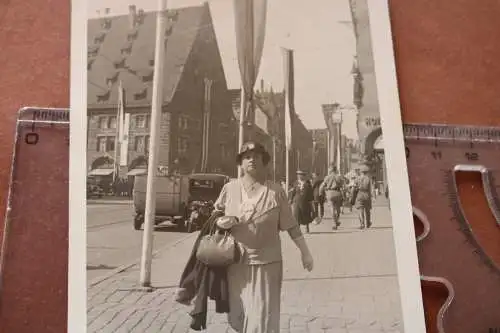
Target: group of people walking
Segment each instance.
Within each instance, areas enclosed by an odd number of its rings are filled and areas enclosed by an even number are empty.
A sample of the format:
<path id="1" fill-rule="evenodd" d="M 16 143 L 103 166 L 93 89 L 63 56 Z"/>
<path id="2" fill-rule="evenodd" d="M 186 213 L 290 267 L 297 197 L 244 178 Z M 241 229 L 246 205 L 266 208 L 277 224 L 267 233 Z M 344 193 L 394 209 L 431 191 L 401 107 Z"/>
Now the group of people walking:
<path id="1" fill-rule="evenodd" d="M 307 179 L 307 174 L 303 171 L 297 170 L 297 180 L 290 188 L 288 197 L 295 217 L 299 223 L 304 226 L 306 232 L 309 232 L 309 227 L 310 223 L 320 224 L 324 216 L 324 205 L 327 201 L 333 209 L 333 224 L 332 229 L 337 230 L 341 223 L 340 218 L 345 205 L 352 211 L 353 206 L 357 209 L 360 226 L 360 229 L 370 228 L 372 224 L 371 218 L 372 200 L 372 180 L 368 175 L 369 169 L 365 164 L 358 169 L 356 169 L 354 174 L 350 179 L 340 174 L 335 166 L 330 166 L 328 173 L 323 180 L 315 173 L 311 173 L 311 179 Z"/>
<path id="2" fill-rule="evenodd" d="M 314 219 L 319 224 L 324 214 L 324 202 L 329 201 L 334 209 L 334 223 L 333 228 L 337 230 L 345 190 L 351 183 L 343 178 L 333 166 L 329 168 L 329 174 L 322 181 L 315 173 L 310 181 L 304 171 L 297 171 L 298 180 L 293 185 L 288 193 L 285 189 L 266 178 L 270 155 L 265 149 L 263 145 L 256 142 L 246 142 L 235 157 L 241 171 L 240 177 L 225 184 L 214 206 L 214 212 L 195 242 L 191 256 L 183 272 L 176 296 L 177 303 L 190 304 L 196 299 L 191 315 L 193 319 L 191 328 L 198 331 L 207 327 L 207 299 L 216 301 L 216 312 L 228 314 L 228 323 L 236 333 L 280 333 L 281 298 L 283 279 L 283 262 L 280 232 L 286 232 L 297 248 L 298 258 L 305 270 L 310 271 L 314 268 L 314 260 L 300 225 L 305 225 L 307 232 L 310 224 Z M 352 188 L 355 193 L 353 202 L 360 212 L 360 222 L 362 227 L 371 225 L 370 215 L 371 203 L 371 179 L 367 176 L 368 168 L 361 168 Z M 197 256 L 201 252 L 213 256 L 217 253 L 222 252 L 233 257 L 227 266 L 211 266 Z M 206 233 L 214 228 L 230 235 L 222 238 L 213 237 Z M 212 242 L 210 246 L 200 247 L 201 241 Z M 228 244 L 234 244 L 234 252 Z M 216 243 L 216 239 L 220 239 L 222 243 Z"/>

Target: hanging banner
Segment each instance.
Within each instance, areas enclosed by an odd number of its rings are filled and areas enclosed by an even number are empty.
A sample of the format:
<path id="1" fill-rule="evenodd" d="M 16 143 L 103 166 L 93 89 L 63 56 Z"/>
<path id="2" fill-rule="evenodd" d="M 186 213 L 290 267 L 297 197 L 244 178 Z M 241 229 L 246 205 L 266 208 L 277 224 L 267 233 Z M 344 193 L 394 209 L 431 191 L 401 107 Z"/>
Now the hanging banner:
<path id="1" fill-rule="evenodd" d="M 120 166 L 128 166 L 128 152 L 129 140 L 130 118 L 130 113 L 125 113 L 124 116 L 123 126 L 122 139 L 120 143 Z"/>
<path id="2" fill-rule="evenodd" d="M 294 69 L 293 50 L 283 48 L 284 65 L 284 69 L 285 97 L 285 134 L 286 146 L 287 150 L 290 150 L 292 146 L 292 124 L 293 118 L 295 112 L 294 107 Z"/>
<path id="3" fill-rule="evenodd" d="M 247 123 L 253 124 L 254 117 L 253 110 L 253 90 L 258 74 L 264 45 L 266 24 L 267 8 L 267 0 L 233 0 L 235 21 L 236 41 L 239 68 L 242 82 L 242 106 L 241 113 Z"/>

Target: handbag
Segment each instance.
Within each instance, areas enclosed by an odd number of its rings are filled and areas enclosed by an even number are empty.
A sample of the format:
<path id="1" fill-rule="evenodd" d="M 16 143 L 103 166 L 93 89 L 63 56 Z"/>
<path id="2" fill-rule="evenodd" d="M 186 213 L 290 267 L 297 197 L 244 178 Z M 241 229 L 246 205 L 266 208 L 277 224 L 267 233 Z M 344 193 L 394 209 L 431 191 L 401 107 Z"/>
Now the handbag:
<path id="1" fill-rule="evenodd" d="M 231 235 L 229 230 L 218 230 L 216 226 L 216 222 L 214 221 L 209 233 L 201 238 L 196 255 L 197 259 L 204 264 L 211 267 L 224 267 L 236 262 L 238 254 L 238 249 L 234 237 Z"/>

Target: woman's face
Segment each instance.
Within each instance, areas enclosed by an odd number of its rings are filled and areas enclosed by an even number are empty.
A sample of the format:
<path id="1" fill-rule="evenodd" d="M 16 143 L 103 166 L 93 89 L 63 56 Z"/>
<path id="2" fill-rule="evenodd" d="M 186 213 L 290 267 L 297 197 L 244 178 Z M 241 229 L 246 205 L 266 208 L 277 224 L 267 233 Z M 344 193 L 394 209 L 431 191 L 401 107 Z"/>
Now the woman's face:
<path id="1" fill-rule="evenodd" d="M 261 154 L 254 151 L 248 151 L 243 154 L 242 159 L 241 165 L 244 173 L 250 174 L 252 175 L 256 174 L 262 170 L 264 166 L 263 160 Z"/>

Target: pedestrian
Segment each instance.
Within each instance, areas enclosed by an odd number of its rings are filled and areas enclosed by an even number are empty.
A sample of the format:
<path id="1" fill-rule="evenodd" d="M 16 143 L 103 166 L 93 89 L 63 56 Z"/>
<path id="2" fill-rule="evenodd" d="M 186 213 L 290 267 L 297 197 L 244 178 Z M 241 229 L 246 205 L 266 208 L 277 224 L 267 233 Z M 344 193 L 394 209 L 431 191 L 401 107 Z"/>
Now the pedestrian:
<path id="1" fill-rule="evenodd" d="M 324 193 L 320 193 L 320 187 L 323 181 L 324 180 L 320 178 L 317 173 L 312 173 L 312 177 L 313 201 L 313 207 L 314 211 L 315 223 L 317 224 L 321 223 L 322 220 L 324 215 L 324 207 L 325 197 Z"/>
<path id="2" fill-rule="evenodd" d="M 372 183 L 371 179 L 368 175 L 369 171 L 369 167 L 365 165 L 361 167 L 361 175 L 357 178 L 356 182 L 357 194 L 355 202 L 355 206 L 358 210 L 358 214 L 360 223 L 360 229 L 370 228 L 372 224 L 371 220 L 372 198 Z"/>
<path id="3" fill-rule="evenodd" d="M 388 203 L 389 211 L 391 207 L 389 197 L 389 189 L 388 184 L 386 184 L 385 189 L 385 197 L 388 202 Z"/>
<path id="4" fill-rule="evenodd" d="M 229 307 L 228 322 L 235 331 L 241 333 L 263 333 L 280 332 L 280 315 L 283 268 L 281 244 L 279 232 L 286 231 L 299 249 L 303 267 L 310 272 L 313 267 L 313 259 L 297 221 L 293 215 L 284 190 L 280 185 L 266 180 L 266 167 L 270 160 L 270 155 L 260 143 L 247 141 L 242 147 L 236 159 L 242 170 L 241 178 L 231 181 L 224 186 L 215 204 L 216 209 L 224 211 L 225 216 L 218 219 L 217 224 L 220 228 L 229 229 L 242 253 L 241 260 L 237 263 L 230 265 L 228 269 Z"/>
<path id="5" fill-rule="evenodd" d="M 337 230 L 340 225 L 340 215 L 341 209 L 343 202 L 343 196 L 342 192 L 343 186 L 343 179 L 338 173 L 336 166 L 331 165 L 329 169 L 329 173 L 328 173 L 320 187 L 320 192 L 323 193 L 324 191 L 326 200 L 330 203 L 333 211 L 333 220 L 334 224 L 332 228 L 333 230 Z"/>
<path id="6" fill-rule="evenodd" d="M 289 197 L 289 201 L 292 207 L 292 211 L 295 218 L 299 224 L 305 227 L 305 230 L 308 234 L 310 230 L 309 225 L 312 221 L 314 217 L 313 201 L 314 199 L 313 193 L 313 189 L 311 184 L 306 178 L 306 172 L 299 170 L 297 172 L 297 180 L 291 189 Z"/>

